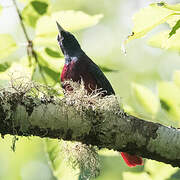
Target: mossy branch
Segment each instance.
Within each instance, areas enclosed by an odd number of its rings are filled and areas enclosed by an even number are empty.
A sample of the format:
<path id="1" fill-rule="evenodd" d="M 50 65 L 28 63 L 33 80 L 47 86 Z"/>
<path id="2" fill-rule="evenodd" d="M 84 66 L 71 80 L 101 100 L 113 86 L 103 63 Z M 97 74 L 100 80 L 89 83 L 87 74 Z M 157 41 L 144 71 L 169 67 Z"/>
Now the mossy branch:
<path id="1" fill-rule="evenodd" d="M 74 93 L 67 96 L 63 99 L 56 97 L 51 94 L 44 93 L 46 88 L 48 93 L 52 90 L 41 86 L 29 83 L 24 86 L 20 83 L 16 83 L 8 91 L 4 89 L 0 91 L 0 132 L 2 136 L 7 134 L 23 136 L 34 136 L 54 138 L 61 138 L 65 140 L 76 141 L 97 146 L 99 148 L 106 148 L 127 152 L 131 154 L 136 154 L 142 157 L 159 161 L 175 166 L 180 167 L 180 130 L 173 128 L 164 126 L 160 124 L 151 122 L 145 121 L 136 117 L 130 116 L 123 112 L 118 106 L 116 97 L 112 96 L 101 98 L 95 93 L 88 95 L 82 88 L 78 89 L 74 88 Z"/>

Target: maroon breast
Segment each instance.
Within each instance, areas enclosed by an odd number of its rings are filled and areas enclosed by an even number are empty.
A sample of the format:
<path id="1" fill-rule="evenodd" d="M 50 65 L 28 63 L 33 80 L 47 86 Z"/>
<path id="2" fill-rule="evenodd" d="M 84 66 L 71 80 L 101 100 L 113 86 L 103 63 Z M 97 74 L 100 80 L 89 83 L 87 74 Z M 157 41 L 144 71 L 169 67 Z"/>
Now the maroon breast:
<path id="1" fill-rule="evenodd" d="M 94 90 L 98 88 L 97 82 L 96 81 L 91 73 L 89 73 L 88 68 L 88 63 L 85 62 L 87 61 L 72 61 L 68 64 L 65 64 L 62 71 L 61 76 L 61 81 L 62 87 L 66 90 L 71 91 L 73 90 L 68 83 L 65 83 L 65 81 L 72 80 L 72 81 L 80 83 L 81 81 L 82 80 L 83 80 L 85 87 L 86 90 L 90 93 Z"/>

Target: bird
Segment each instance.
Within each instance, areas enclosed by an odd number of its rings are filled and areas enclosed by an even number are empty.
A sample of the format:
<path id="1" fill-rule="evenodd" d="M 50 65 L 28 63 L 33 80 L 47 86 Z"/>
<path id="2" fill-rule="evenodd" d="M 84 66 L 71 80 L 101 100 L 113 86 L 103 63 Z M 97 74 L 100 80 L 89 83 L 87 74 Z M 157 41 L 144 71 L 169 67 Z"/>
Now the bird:
<path id="1" fill-rule="evenodd" d="M 92 91 L 96 89 L 100 89 L 103 93 L 101 94 L 102 96 L 115 95 L 115 92 L 110 83 L 104 74 L 101 70 L 86 54 L 81 48 L 80 44 L 79 43 L 73 34 L 63 29 L 58 22 L 56 22 L 58 30 L 58 34 L 57 39 L 58 42 L 65 59 L 65 63 L 63 69 L 61 73 L 61 82 L 62 88 L 66 91 L 72 90 L 72 88 L 68 86 L 65 82 L 71 80 L 75 82 L 80 83 L 82 79 L 84 86 L 88 93 L 92 93 Z M 133 167 L 137 165 L 143 165 L 143 162 L 142 158 L 135 155 L 131 155 L 125 152 L 121 152 L 122 157 L 126 163 L 129 167 Z"/>

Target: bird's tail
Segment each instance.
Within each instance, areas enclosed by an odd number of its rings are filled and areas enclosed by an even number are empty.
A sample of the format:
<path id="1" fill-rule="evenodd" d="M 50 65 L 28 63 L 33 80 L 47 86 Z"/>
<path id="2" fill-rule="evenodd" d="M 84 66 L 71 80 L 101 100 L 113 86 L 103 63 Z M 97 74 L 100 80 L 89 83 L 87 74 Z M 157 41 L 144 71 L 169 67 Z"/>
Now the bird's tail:
<path id="1" fill-rule="evenodd" d="M 123 152 L 121 152 L 121 154 L 124 160 L 129 167 L 133 167 L 137 165 L 143 165 L 143 161 L 142 158 L 135 155 L 131 155 L 127 153 Z"/>

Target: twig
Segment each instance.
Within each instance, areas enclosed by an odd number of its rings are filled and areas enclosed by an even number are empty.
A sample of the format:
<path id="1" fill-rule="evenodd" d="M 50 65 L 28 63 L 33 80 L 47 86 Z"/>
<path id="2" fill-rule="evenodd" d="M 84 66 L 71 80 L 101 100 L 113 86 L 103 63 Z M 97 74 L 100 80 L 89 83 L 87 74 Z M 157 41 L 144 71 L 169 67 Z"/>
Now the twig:
<path id="1" fill-rule="evenodd" d="M 40 71 L 41 77 L 42 75 L 43 80 L 47 86 L 47 82 L 45 77 L 42 71 L 42 66 L 41 68 L 40 64 L 38 60 L 38 57 L 36 51 L 34 49 L 32 40 L 29 38 L 25 25 L 24 25 L 22 16 L 20 11 L 17 5 L 16 0 L 12 0 L 19 18 L 20 24 L 24 33 L 26 39 L 28 43 L 27 48 L 27 53 L 29 61 L 29 65 L 31 66 L 31 57 L 34 57 L 35 61 L 38 65 Z"/>
<path id="2" fill-rule="evenodd" d="M 18 8 L 16 1 L 17 0 L 12 0 L 14 5 L 16 9 L 16 11 L 18 15 L 20 22 L 22 28 L 27 41 L 29 42 L 27 43 L 31 42 L 31 41 L 27 33 L 27 31 L 23 22 L 23 19 L 19 9 Z"/>

